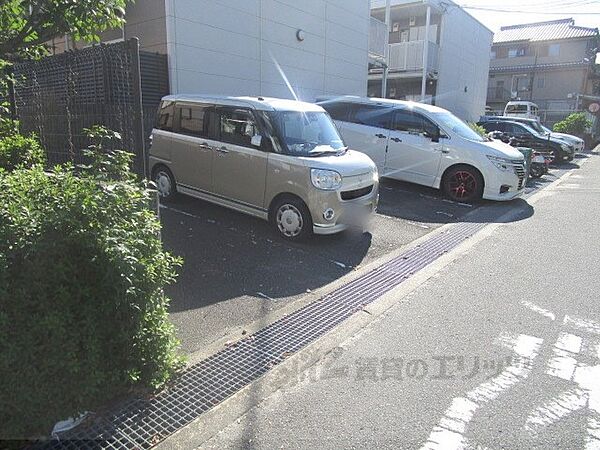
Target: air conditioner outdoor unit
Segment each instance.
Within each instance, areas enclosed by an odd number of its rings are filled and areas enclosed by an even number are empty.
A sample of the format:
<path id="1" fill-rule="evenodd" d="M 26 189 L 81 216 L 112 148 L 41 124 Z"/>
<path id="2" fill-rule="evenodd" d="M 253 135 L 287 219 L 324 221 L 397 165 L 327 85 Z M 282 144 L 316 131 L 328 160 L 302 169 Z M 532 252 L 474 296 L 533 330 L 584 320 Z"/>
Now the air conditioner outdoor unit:
<path id="1" fill-rule="evenodd" d="M 415 16 L 411 16 L 409 20 L 409 25 L 411 26 L 415 26 L 416 24 L 416 18 Z"/>

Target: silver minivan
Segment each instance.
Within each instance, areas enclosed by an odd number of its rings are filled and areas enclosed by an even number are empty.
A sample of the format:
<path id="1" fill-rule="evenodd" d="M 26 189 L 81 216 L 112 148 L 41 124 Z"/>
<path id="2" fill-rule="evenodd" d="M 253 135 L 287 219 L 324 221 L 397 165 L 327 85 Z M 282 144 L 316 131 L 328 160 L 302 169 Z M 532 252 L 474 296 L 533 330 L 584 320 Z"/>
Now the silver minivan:
<path id="1" fill-rule="evenodd" d="M 177 192 L 205 200 L 270 221 L 278 233 L 286 239 L 297 240 L 312 234 L 332 234 L 361 223 L 375 211 L 378 200 L 378 175 L 376 166 L 367 155 L 347 148 L 328 114 L 317 105 L 295 101 L 257 97 L 214 97 L 194 95 L 174 95 L 163 98 L 153 134 L 149 159 L 152 178 L 162 199 L 169 200 Z"/>

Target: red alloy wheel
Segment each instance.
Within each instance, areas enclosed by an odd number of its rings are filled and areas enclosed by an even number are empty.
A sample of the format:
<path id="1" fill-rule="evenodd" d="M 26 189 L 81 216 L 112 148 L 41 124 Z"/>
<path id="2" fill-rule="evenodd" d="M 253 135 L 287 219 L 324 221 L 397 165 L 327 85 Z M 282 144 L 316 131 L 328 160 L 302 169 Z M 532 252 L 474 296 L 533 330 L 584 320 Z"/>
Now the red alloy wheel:
<path id="1" fill-rule="evenodd" d="M 447 191 L 452 198 L 456 200 L 468 200 L 477 194 L 478 186 L 478 182 L 473 174 L 467 171 L 457 171 L 447 180 Z"/>

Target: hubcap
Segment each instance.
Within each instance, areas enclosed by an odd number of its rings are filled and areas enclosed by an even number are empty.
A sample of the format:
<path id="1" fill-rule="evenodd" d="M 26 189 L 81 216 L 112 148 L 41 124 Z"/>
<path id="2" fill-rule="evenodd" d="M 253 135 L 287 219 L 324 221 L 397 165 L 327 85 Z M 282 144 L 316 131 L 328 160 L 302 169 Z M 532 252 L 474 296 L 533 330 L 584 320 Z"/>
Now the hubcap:
<path id="1" fill-rule="evenodd" d="M 276 218 L 278 228 L 282 234 L 288 237 L 296 237 L 301 233 L 303 226 L 303 219 L 299 210 L 294 205 L 286 204 L 279 208 Z"/>
<path id="2" fill-rule="evenodd" d="M 169 175 L 162 171 L 156 174 L 155 181 L 156 186 L 160 196 L 163 197 L 168 197 L 171 193 L 172 189 L 171 182 Z"/>
<path id="3" fill-rule="evenodd" d="M 465 171 L 459 171 L 449 180 L 448 185 L 451 196 L 457 199 L 463 199 L 471 197 L 476 191 L 477 187 L 477 181 L 473 175 L 469 172 Z"/>

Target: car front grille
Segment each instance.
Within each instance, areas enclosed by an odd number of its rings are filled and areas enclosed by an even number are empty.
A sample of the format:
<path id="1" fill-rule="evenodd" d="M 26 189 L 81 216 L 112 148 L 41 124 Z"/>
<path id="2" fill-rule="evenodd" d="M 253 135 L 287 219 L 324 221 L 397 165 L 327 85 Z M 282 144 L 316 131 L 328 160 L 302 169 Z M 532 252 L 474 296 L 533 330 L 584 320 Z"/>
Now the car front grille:
<path id="1" fill-rule="evenodd" d="M 371 185 L 366 187 L 358 189 L 347 191 L 342 192 L 341 195 L 342 200 L 349 201 L 347 200 L 352 200 L 368 195 L 372 192 L 373 188 L 373 185 Z"/>
<path id="2" fill-rule="evenodd" d="M 517 174 L 519 181 L 518 186 L 518 190 L 520 190 L 524 187 L 525 183 L 526 173 L 524 162 L 519 160 L 516 160 L 512 161 L 514 168 L 516 174 Z"/>

